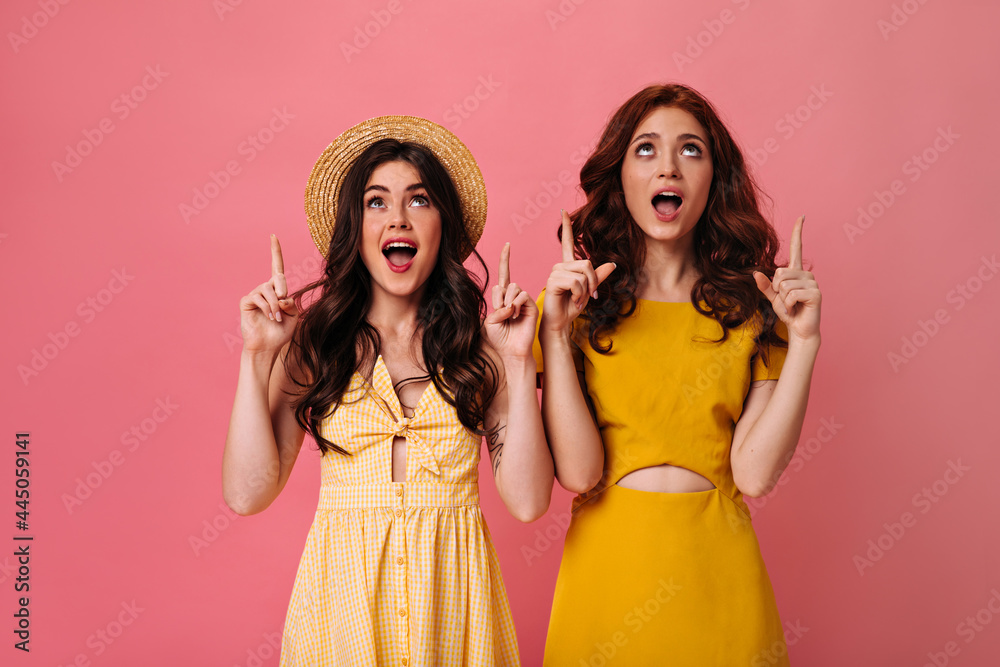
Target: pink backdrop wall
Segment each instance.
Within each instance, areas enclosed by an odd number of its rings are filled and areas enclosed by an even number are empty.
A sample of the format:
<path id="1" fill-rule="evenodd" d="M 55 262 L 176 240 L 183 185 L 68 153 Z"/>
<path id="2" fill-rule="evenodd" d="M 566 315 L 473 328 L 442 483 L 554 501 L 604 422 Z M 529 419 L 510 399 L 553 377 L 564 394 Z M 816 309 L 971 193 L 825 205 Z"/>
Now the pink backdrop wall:
<path id="1" fill-rule="evenodd" d="M 824 292 L 824 340 L 798 456 L 771 497 L 753 502 L 754 519 L 796 665 L 991 665 L 1000 651 L 1000 599 L 996 411 L 1000 227 L 996 201 L 999 11 L 994 3 L 894 1 L 817 3 L 712 0 L 706 3 L 576 0 L 492 3 L 387 1 L 286 3 L 230 0 L 141 3 L 14 0 L 3 3 L 3 215 L 0 244 L 4 306 L 0 503 L 0 663 L 21 665 L 277 665 L 276 644 L 318 491 L 318 455 L 308 442 L 283 495 L 262 515 L 235 518 L 222 504 L 219 468 L 239 364 L 238 299 L 269 276 L 268 234 L 279 233 L 291 282 L 301 286 L 320 266 L 303 217 L 303 188 L 314 159 L 342 129 L 371 116 L 392 113 L 422 115 L 453 129 L 477 155 L 489 189 L 490 219 L 479 249 L 493 266 L 503 243 L 511 240 L 513 277 L 536 295 L 559 253 L 554 234 L 559 208 L 579 205 L 578 169 L 611 110 L 647 83 L 674 80 L 694 85 L 715 102 L 758 167 L 759 180 L 775 201 L 773 221 L 785 242 L 796 214 L 807 213 L 803 247 Z M 570 495 L 557 489 L 548 516 L 525 526 L 506 515 L 484 465 L 483 504 L 505 573 L 525 665 L 539 665 Z M 14 649 L 17 566 L 15 535 L 30 535 L 30 655 Z M 30 432 L 29 529 L 18 531 L 14 493 L 17 432 Z"/>

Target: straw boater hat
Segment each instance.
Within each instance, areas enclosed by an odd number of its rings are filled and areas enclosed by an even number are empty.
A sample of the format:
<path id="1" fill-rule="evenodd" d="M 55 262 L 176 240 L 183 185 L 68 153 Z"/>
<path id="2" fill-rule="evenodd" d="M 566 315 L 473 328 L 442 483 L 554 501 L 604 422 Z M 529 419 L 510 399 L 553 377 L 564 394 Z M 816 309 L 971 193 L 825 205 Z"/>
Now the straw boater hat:
<path id="1" fill-rule="evenodd" d="M 339 191 L 347 171 L 364 150 L 379 140 L 390 138 L 405 142 L 415 142 L 431 150 L 447 171 L 455 185 L 461 204 L 461 211 L 469 243 L 464 259 L 480 239 L 485 223 L 487 208 L 485 184 L 477 164 L 468 148 L 452 133 L 444 127 L 422 118 L 411 116 L 381 116 L 360 123 L 346 130 L 326 148 L 314 166 L 307 183 L 305 195 L 305 208 L 312 237 L 322 255 L 327 255 L 336 217 Z"/>

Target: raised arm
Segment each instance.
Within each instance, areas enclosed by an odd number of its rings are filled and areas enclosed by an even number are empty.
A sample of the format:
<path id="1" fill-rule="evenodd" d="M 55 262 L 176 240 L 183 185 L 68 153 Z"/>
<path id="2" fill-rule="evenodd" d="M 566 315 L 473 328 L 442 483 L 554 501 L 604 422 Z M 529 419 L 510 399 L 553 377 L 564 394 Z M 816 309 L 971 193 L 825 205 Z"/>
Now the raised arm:
<path id="1" fill-rule="evenodd" d="M 589 260 L 575 260 L 570 216 L 563 210 L 561 240 L 563 261 L 555 265 L 548 279 L 538 335 L 544 361 L 542 411 L 544 426 L 554 461 L 556 478 L 563 487 L 575 493 L 583 493 L 593 488 L 602 478 L 604 466 L 604 449 L 600 434 L 586 400 L 573 356 L 572 324 L 598 286 L 615 268 L 614 264 L 608 263 L 594 269 Z"/>
<path id="2" fill-rule="evenodd" d="M 494 432 L 486 437 L 497 489 L 509 512 L 521 522 L 534 521 L 546 512 L 550 502 L 553 478 L 553 466 L 542 423 L 535 382 L 536 366 L 531 350 L 538 315 L 537 308 L 528 293 L 509 281 L 509 258 L 510 246 L 508 242 L 502 251 L 497 285 L 493 286 L 492 297 L 493 311 L 484 321 L 484 331 L 490 346 L 490 353 L 498 367 L 500 380 L 496 395 L 487 411 L 486 428 Z"/>
<path id="3" fill-rule="evenodd" d="M 288 299 L 280 246 L 276 237 L 271 235 L 272 277 L 240 300 L 242 334 L 244 341 L 235 398 L 225 445 L 222 469 L 222 484 L 224 500 L 231 509 L 241 515 L 254 514 L 267 508 L 286 483 L 304 438 L 304 433 L 297 423 L 286 392 L 296 389 L 286 371 L 286 365 L 294 370 L 298 365 L 288 358 L 289 345 L 299 314 L 292 300 Z"/>
<path id="4" fill-rule="evenodd" d="M 779 379 L 754 383 L 745 401 L 744 410 L 735 428 L 731 457 L 734 481 L 743 494 L 752 497 L 764 495 L 770 491 L 793 456 L 800 436 L 808 401 L 811 379 L 820 344 L 820 315 L 821 295 L 813 274 L 802 269 L 802 230 L 804 216 L 798 219 L 793 229 L 789 255 L 789 266 L 777 269 L 772 281 L 760 273 L 754 273 L 758 286 L 771 302 L 776 313 L 787 326 L 789 337 L 787 354 Z"/>

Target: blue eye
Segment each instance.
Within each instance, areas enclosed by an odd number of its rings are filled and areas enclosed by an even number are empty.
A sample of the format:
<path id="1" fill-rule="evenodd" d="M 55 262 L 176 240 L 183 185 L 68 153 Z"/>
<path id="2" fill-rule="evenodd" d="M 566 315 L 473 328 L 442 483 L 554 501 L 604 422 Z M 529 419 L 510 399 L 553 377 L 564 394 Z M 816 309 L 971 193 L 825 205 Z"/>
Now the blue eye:
<path id="1" fill-rule="evenodd" d="M 654 151 L 654 148 L 651 143 L 646 142 L 641 144 L 637 147 L 635 151 L 636 155 L 645 156 L 652 155 Z"/>

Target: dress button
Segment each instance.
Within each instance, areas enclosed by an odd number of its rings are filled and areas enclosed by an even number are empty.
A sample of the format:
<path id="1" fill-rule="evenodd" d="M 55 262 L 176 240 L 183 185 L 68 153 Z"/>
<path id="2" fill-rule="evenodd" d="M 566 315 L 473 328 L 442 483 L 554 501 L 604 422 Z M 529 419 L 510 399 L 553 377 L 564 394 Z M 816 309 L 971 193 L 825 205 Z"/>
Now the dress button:
<path id="1" fill-rule="evenodd" d="M 401 497 L 403 494 L 403 490 L 401 487 L 397 487 L 395 491 L 395 493 L 396 495 Z"/>
<path id="2" fill-rule="evenodd" d="M 408 659 L 405 657 L 404 656 L 401 660 L 401 664 L 405 667 L 408 663 Z"/>
<path id="3" fill-rule="evenodd" d="M 395 511 L 395 515 L 398 517 L 401 517 L 403 513 L 402 510 L 397 508 Z"/>
<path id="4" fill-rule="evenodd" d="M 403 565 L 405 561 L 405 559 L 401 556 L 399 557 L 397 557 L 397 564 L 399 565 Z"/>
<path id="5" fill-rule="evenodd" d="M 399 614 L 401 617 L 405 617 L 407 613 L 406 609 L 401 607 L 399 610 Z"/>

